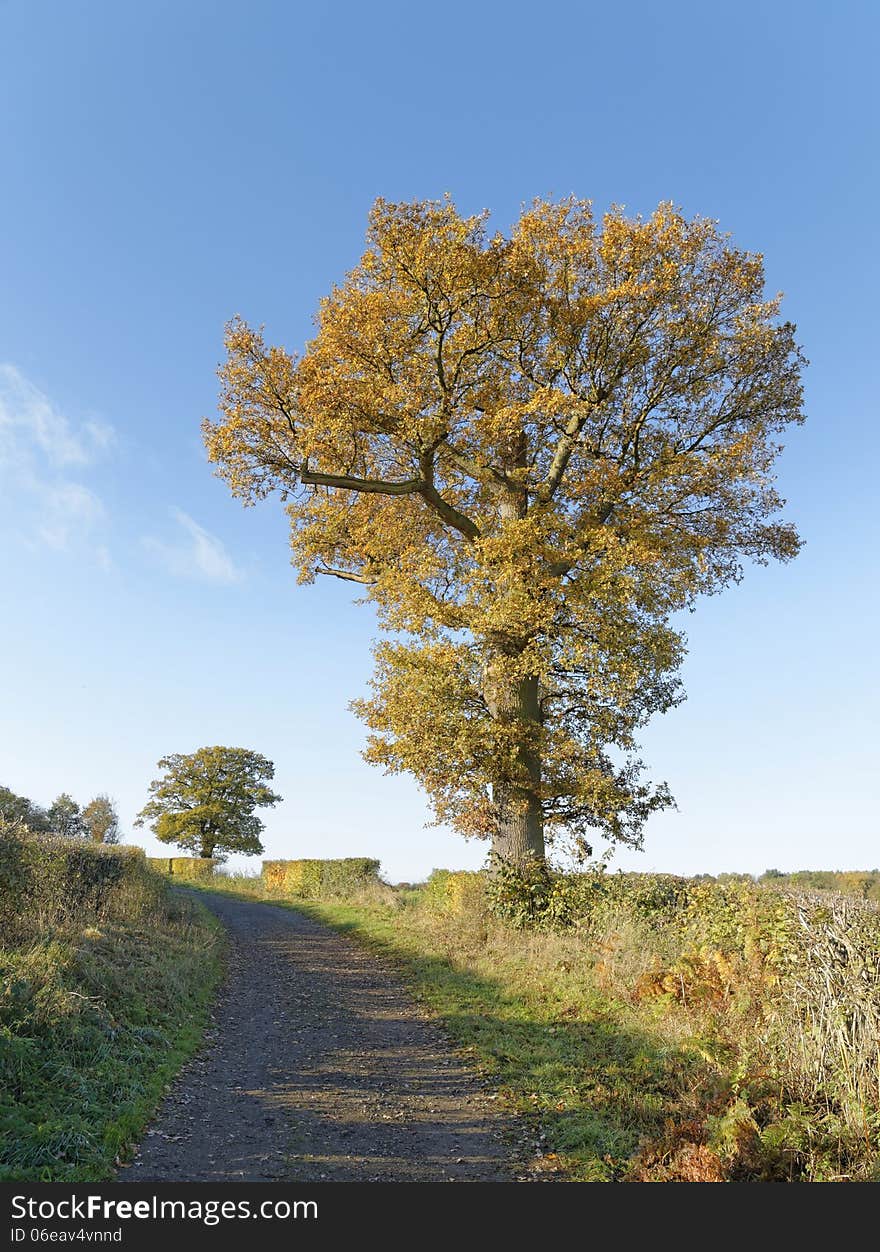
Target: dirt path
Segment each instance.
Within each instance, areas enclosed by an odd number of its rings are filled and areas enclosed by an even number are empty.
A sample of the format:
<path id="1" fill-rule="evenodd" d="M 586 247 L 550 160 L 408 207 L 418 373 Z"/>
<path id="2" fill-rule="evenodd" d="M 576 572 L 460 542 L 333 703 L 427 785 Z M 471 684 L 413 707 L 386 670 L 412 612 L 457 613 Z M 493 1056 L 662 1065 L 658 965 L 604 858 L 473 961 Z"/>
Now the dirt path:
<path id="1" fill-rule="evenodd" d="M 488 1100 L 479 1080 L 454 1053 L 440 1030 L 378 958 L 328 928 L 288 909 L 216 895 L 202 897 L 227 928 L 230 938 L 229 971 L 204 1051 L 179 1074 L 131 1166 L 120 1171 L 119 1181 L 503 1181 L 512 1179 L 503 1137 L 511 1128 Z"/>

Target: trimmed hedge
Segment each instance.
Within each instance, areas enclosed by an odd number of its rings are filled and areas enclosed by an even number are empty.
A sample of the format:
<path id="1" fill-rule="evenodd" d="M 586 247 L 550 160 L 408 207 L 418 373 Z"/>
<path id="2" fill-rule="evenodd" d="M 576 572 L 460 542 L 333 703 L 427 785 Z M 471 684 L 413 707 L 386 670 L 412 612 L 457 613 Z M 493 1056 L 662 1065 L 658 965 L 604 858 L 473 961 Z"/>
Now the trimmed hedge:
<path id="1" fill-rule="evenodd" d="M 347 895 L 370 882 L 378 882 L 379 860 L 368 858 L 344 858 L 332 860 L 320 860 L 314 859 L 263 861 L 262 866 L 262 882 L 267 894 L 296 896 L 302 898 L 316 898 L 329 895 Z"/>
<path id="2" fill-rule="evenodd" d="M 0 821 L 0 1182 L 93 1182 L 112 1179 L 121 1160 L 127 1158 L 177 1070 L 199 1045 L 213 991 L 219 977 L 220 935 L 201 908 L 167 890 L 171 880 L 150 870 L 142 849 L 98 846 L 87 840 L 43 836 Z"/>
<path id="3" fill-rule="evenodd" d="M 473 910 L 487 912 L 488 904 L 486 893 L 487 876 L 485 872 L 455 871 L 434 869 L 425 884 L 423 898 L 428 906 L 436 912 L 459 915 Z"/>
<path id="4" fill-rule="evenodd" d="M 201 880 L 212 877 L 216 867 L 220 862 L 217 858 L 163 857 L 148 857 L 147 864 L 156 872 L 188 880 Z"/>
<path id="5" fill-rule="evenodd" d="M 98 916 L 115 890 L 145 867 L 144 853 L 139 848 L 101 845 L 81 840 L 34 834 L 22 829 L 0 828 L 0 932 L 11 939 L 29 931 L 35 919 L 59 924 L 74 918 L 86 924 Z"/>

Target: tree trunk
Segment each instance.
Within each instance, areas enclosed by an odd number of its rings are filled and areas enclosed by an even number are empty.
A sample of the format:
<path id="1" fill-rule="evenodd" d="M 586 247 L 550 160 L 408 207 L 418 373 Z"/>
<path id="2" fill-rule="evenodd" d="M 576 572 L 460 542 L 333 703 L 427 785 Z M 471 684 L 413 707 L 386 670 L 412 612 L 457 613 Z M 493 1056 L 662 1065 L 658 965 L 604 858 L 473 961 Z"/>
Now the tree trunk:
<path id="1" fill-rule="evenodd" d="M 537 745 L 528 741 L 536 739 L 540 723 L 539 685 L 537 677 L 527 677 L 513 680 L 490 679 L 489 705 L 493 716 L 501 721 L 516 723 L 522 734 L 522 742 L 516 753 L 515 778 L 500 781 L 493 786 L 493 799 L 498 812 L 498 826 L 492 842 L 492 861 L 518 866 L 531 858 L 543 864 L 545 856 L 543 821 L 539 793 L 541 777 L 541 763 Z"/>
<path id="2" fill-rule="evenodd" d="M 509 636 L 504 640 L 496 640 L 496 662 L 490 658 L 487 665 L 485 693 L 491 714 L 498 721 L 513 724 L 517 746 L 510 776 L 493 785 L 493 799 L 498 815 L 498 826 L 492 842 L 492 861 L 518 866 L 533 858 L 543 865 L 545 858 L 543 818 L 540 800 L 541 762 L 538 743 L 541 720 L 539 681 L 537 676 L 516 676 L 516 662 L 524 645 L 523 641 L 516 641 Z M 524 487 L 504 492 L 499 501 L 499 515 L 503 523 L 513 523 L 527 516 L 530 503 Z M 521 433 L 511 451 L 510 462 L 506 467 L 511 473 L 526 469 L 528 464 L 526 435 Z"/>

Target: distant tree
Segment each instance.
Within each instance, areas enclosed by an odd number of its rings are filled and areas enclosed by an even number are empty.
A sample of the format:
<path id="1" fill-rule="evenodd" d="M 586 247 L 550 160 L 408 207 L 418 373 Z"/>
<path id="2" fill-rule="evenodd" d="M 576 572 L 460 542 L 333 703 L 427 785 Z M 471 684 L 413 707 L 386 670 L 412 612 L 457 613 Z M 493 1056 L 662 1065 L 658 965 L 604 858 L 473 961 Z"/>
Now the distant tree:
<path id="1" fill-rule="evenodd" d="M 779 879 L 784 877 L 782 872 L 775 868 L 771 868 L 766 870 L 762 876 L 762 879 L 767 880 Z"/>
<path id="2" fill-rule="evenodd" d="M 24 815 L 28 808 L 30 802 L 25 798 L 18 795 L 6 787 L 0 787 L 0 817 L 11 823 L 15 821 L 24 820 Z"/>
<path id="3" fill-rule="evenodd" d="M 10 823 L 22 824 L 32 831 L 39 832 L 44 832 L 50 829 L 46 811 L 29 799 L 15 793 L 9 788 L 0 786 L 0 817 Z"/>
<path id="4" fill-rule="evenodd" d="M 82 811 L 82 820 L 87 834 L 95 843 L 114 844 L 119 843 L 119 819 L 114 803 L 108 795 L 101 793 L 88 803 Z"/>
<path id="5" fill-rule="evenodd" d="M 78 804 L 68 793 L 61 793 L 53 802 L 48 811 L 47 816 L 49 828 L 54 833 L 69 838 L 80 838 L 87 834 L 83 821 L 82 813 Z"/>
<path id="6" fill-rule="evenodd" d="M 276 805 L 282 798 L 264 785 L 274 777 L 274 764 L 258 753 L 246 749 L 215 746 L 202 748 L 191 754 L 172 754 L 157 762 L 164 775 L 150 783 L 151 798 L 138 815 L 135 826 L 149 824 L 160 842 L 174 844 L 199 856 L 224 858 L 229 853 L 260 855 L 263 849 L 260 837 L 264 823 L 255 815 L 254 809 Z"/>

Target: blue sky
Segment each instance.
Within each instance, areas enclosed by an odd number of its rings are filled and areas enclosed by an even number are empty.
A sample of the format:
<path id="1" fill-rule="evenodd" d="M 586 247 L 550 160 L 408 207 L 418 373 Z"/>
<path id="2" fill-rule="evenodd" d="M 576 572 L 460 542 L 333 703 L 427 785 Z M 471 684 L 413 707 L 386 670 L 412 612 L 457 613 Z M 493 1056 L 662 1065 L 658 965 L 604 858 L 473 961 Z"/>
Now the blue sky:
<path id="1" fill-rule="evenodd" d="M 465 212 L 488 207 L 503 230 L 533 196 L 577 195 L 647 213 L 663 198 L 719 220 L 740 245 L 765 252 L 769 289 L 782 291 L 808 358 L 808 424 L 790 437 L 779 479 L 807 545 L 794 565 L 757 571 L 688 618 L 687 703 L 648 728 L 643 751 L 654 777 L 668 780 L 680 807 L 650 821 L 643 852 L 619 855 L 617 865 L 682 872 L 873 866 L 880 862 L 875 793 L 878 764 L 876 417 L 878 118 L 876 86 L 877 6 L 867 3 L 463 4 L 296 5 L 276 3 L 0 0 L 0 569 L 0 781 L 45 803 L 63 789 L 84 801 L 101 789 L 115 796 L 128 831 L 160 755 L 216 742 L 250 746 L 273 758 L 284 803 L 267 816 L 267 849 L 273 856 L 377 854 L 390 878 L 418 878 L 435 865 L 477 866 L 486 849 L 425 826 L 426 802 L 406 779 L 386 779 L 359 760 L 363 731 L 346 708 L 369 679 L 372 618 L 342 583 L 296 587 L 279 503 L 243 511 L 205 464 L 198 422 L 214 410 L 223 323 L 238 312 L 293 349 L 309 337 L 316 301 L 357 260 L 372 200 L 452 196 Z"/>

